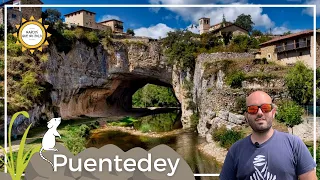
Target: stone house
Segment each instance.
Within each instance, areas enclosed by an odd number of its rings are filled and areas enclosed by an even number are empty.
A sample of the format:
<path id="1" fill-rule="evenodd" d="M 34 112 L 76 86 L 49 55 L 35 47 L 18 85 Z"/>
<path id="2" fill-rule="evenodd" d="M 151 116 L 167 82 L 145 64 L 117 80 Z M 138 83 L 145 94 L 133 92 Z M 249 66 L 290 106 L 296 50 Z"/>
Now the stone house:
<path id="1" fill-rule="evenodd" d="M 227 22 L 223 23 L 223 22 L 210 26 L 210 18 L 207 18 L 203 17 L 199 19 L 199 25 L 200 35 L 204 33 L 208 33 L 209 32 L 215 35 L 220 36 L 224 36 L 222 35 L 232 33 L 229 35 L 233 36 L 242 35 L 248 35 L 248 31 L 245 29 L 230 22 Z"/>
<path id="2" fill-rule="evenodd" d="M 112 32 L 119 33 L 123 33 L 123 22 L 115 19 L 110 19 L 112 20 L 108 20 L 100 22 L 99 24 L 103 24 L 102 25 L 111 27 L 112 31 Z"/>
<path id="3" fill-rule="evenodd" d="M 21 24 L 21 19 L 24 18 L 28 20 L 32 15 L 35 19 L 41 19 L 42 9 L 41 7 L 8 7 L 7 10 L 8 26 L 15 27 L 16 24 Z M 15 5 L 34 4 L 43 4 L 42 1 L 38 0 L 10 0 L 6 2 L 5 2 L 0 5 L 0 24 L 4 24 L 4 5 Z"/>
<path id="4" fill-rule="evenodd" d="M 65 17 L 65 23 L 69 25 L 70 26 L 80 26 L 93 29 L 106 30 L 110 28 L 111 28 L 112 32 L 123 32 L 123 22 L 116 20 L 110 20 L 97 23 L 95 20 L 95 15 L 96 13 L 82 9 L 74 12 L 69 13 L 64 15 Z"/>
<path id="5" fill-rule="evenodd" d="M 301 61 L 305 63 L 308 67 L 313 69 L 314 54 L 313 51 L 314 45 L 313 30 L 307 30 L 296 33 L 287 35 L 276 38 L 261 44 L 260 45 L 261 58 L 265 58 L 269 61 L 274 61 L 277 63 L 284 65 L 294 65 L 297 61 Z M 319 38 L 317 38 L 317 43 L 319 48 Z M 318 57 L 318 51 L 317 54 Z"/>

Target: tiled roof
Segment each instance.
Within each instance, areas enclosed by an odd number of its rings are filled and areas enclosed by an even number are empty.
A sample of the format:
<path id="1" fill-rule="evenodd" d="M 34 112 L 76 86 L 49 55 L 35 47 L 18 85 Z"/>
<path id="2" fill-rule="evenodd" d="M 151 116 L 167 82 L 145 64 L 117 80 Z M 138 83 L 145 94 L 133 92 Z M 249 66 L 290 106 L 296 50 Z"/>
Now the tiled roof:
<path id="1" fill-rule="evenodd" d="M 99 22 L 100 23 L 101 23 L 112 21 L 116 21 L 124 23 L 122 21 L 115 19 L 110 19 L 108 20 L 107 20 Z"/>
<path id="2" fill-rule="evenodd" d="M 294 38 L 295 37 L 305 35 L 314 33 L 313 32 L 313 30 L 304 30 L 306 31 L 297 32 L 299 33 L 290 34 L 285 36 L 281 36 L 268 41 L 261 44 L 259 45 L 261 46 L 269 44 L 280 41 L 286 39 Z"/>
<path id="3" fill-rule="evenodd" d="M 84 12 L 82 11 L 87 12 L 94 14 L 95 14 L 97 13 L 93 12 L 83 9 L 76 11 L 63 15 L 66 16 L 68 16 L 74 13 L 80 12 Z"/>

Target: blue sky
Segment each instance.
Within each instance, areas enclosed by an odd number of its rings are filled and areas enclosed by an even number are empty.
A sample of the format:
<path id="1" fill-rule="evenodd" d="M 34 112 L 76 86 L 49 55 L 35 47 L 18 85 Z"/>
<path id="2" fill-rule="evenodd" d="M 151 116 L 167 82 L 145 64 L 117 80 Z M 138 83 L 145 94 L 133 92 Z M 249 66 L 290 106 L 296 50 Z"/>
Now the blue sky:
<path id="1" fill-rule="evenodd" d="M 179 7 L 175 8 L 83 8 L 96 13 L 96 21 L 98 22 L 110 19 L 117 19 L 124 22 L 124 32 L 128 28 L 134 29 L 136 35 L 156 38 L 166 36 L 167 31 L 172 31 L 176 29 L 188 29 L 196 33 L 199 33 L 198 29 L 194 28 L 190 29 L 191 24 L 198 24 L 198 19 L 201 17 L 211 17 L 211 25 L 212 25 L 220 22 L 224 13 L 227 21 L 233 22 L 237 16 L 243 13 L 251 15 L 252 19 L 255 24 L 254 28 L 262 31 L 263 32 L 270 31 L 275 34 L 281 34 L 287 31 L 296 32 L 313 28 L 313 24 L 312 9 L 308 8 L 270 8 L 252 7 L 242 8 L 238 7 L 214 8 L 184 8 Z M 219 4 L 225 3 L 232 4 L 255 4 L 256 1 L 250 0 L 242 0 L 238 1 L 232 0 L 155 0 L 136 0 L 134 4 Z M 132 4 L 132 1 L 118 0 L 100 1 L 102 0 L 79 0 L 75 1 L 55 0 L 41 0 L 45 4 Z M 274 1 L 268 0 L 259 0 L 259 4 L 318 4 L 317 9 L 317 28 L 320 28 L 320 0 L 280 0 Z M 55 8 L 60 11 L 62 15 L 78 10 L 82 8 Z"/>

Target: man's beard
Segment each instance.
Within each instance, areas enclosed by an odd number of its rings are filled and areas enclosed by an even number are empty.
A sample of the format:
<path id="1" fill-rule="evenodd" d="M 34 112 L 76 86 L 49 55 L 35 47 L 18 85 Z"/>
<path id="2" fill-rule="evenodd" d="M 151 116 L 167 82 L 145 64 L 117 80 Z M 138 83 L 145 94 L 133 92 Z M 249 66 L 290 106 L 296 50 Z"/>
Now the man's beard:
<path id="1" fill-rule="evenodd" d="M 260 133 L 264 133 L 269 131 L 272 126 L 272 122 L 269 123 L 269 122 L 265 120 L 267 124 L 267 127 L 261 128 L 263 127 L 259 127 L 259 125 L 255 123 L 255 119 L 252 123 L 252 121 L 249 121 L 249 124 L 251 128 L 252 128 L 254 132 Z"/>

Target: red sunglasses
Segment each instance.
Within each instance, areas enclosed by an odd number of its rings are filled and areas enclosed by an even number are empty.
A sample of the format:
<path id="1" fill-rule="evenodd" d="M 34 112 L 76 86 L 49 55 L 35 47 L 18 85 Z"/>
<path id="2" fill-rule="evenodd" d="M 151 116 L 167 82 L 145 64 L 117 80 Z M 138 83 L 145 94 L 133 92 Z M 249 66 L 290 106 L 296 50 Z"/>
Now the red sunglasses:
<path id="1" fill-rule="evenodd" d="M 266 113 L 271 112 L 271 111 L 273 108 L 272 104 L 263 104 L 259 106 L 255 105 L 247 106 L 247 112 L 250 114 L 254 114 L 258 113 L 259 107 L 263 113 Z"/>

